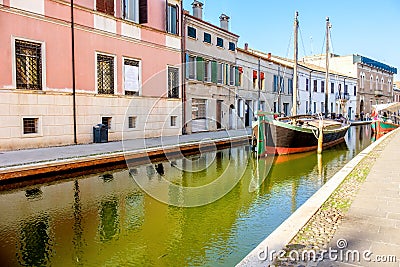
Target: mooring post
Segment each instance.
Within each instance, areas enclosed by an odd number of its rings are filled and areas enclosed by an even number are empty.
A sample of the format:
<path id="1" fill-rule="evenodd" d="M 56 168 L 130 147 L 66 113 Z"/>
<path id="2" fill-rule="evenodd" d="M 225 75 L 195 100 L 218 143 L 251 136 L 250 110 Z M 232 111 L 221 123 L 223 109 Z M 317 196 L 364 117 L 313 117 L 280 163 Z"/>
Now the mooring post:
<path id="1" fill-rule="evenodd" d="M 320 154 L 322 153 L 323 145 L 323 121 L 321 118 L 319 121 L 319 125 L 318 130 L 319 128 L 318 143 L 318 148 L 317 153 Z"/>

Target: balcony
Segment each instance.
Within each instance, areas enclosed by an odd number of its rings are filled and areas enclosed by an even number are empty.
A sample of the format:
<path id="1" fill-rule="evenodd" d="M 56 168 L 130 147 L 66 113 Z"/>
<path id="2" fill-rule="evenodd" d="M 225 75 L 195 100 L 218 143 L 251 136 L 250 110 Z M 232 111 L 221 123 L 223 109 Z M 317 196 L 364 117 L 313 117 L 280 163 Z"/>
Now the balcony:
<path id="1" fill-rule="evenodd" d="M 349 100 L 350 95 L 348 94 L 350 93 L 342 93 L 338 94 L 340 93 L 335 93 L 335 99 L 338 100 L 346 101 Z"/>
<path id="2" fill-rule="evenodd" d="M 376 90 L 374 91 L 375 97 L 380 97 L 384 96 L 383 90 Z"/>

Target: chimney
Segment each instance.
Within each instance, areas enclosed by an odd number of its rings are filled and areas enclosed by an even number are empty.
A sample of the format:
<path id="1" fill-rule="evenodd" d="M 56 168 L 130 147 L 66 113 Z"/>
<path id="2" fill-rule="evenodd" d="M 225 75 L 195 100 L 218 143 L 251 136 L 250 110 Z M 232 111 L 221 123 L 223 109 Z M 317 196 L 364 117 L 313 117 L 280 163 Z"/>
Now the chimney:
<path id="1" fill-rule="evenodd" d="M 219 17 L 220 19 L 220 27 L 225 30 L 229 31 L 229 21 L 230 17 L 224 14 L 223 14 Z"/>
<path id="2" fill-rule="evenodd" d="M 202 15 L 203 3 L 200 2 L 195 0 L 192 4 L 193 10 L 193 16 L 199 19 L 202 19 Z"/>
<path id="3" fill-rule="evenodd" d="M 271 59 L 272 54 L 270 53 L 268 53 L 267 56 L 268 59 Z"/>
<path id="4" fill-rule="evenodd" d="M 246 50 L 247 52 L 248 48 L 248 43 L 245 43 L 244 46 L 244 50 Z"/>

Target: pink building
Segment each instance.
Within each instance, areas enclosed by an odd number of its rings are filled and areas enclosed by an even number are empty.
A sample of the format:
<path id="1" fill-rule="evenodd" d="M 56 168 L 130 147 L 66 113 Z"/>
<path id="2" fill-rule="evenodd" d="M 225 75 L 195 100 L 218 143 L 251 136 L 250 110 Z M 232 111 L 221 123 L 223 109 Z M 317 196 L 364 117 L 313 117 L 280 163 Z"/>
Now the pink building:
<path id="1" fill-rule="evenodd" d="M 179 134 L 181 130 L 182 115 L 180 82 L 181 76 L 181 53 L 180 20 L 181 0 L 75 0 L 73 9 L 74 25 L 74 42 L 72 42 L 71 1 L 57 0 L 0 0 L 0 38 L 2 42 L 0 72 L 0 150 L 40 147 L 78 143 L 88 143 L 93 141 L 93 126 L 99 123 L 107 124 L 109 131 L 109 140 L 116 140 Z M 75 47 L 75 106 L 73 92 L 73 63 L 72 43 Z"/>

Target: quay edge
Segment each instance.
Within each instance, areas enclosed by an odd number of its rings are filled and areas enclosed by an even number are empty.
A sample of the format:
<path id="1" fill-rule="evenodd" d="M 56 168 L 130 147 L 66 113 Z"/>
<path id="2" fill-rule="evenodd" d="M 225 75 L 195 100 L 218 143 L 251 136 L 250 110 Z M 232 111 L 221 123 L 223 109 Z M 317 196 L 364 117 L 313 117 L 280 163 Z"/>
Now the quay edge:
<path id="1" fill-rule="evenodd" d="M 343 181 L 353 170 L 361 160 L 368 156 L 370 152 L 387 138 L 393 134 L 397 133 L 400 129 L 396 129 L 380 138 L 362 151 L 350 161 L 330 179 L 312 196 L 290 216 L 277 228 L 258 245 L 244 258 L 235 266 L 240 267 L 269 266 L 274 261 L 267 257 L 266 260 L 260 260 L 261 256 L 263 259 L 265 256 L 262 252 L 268 249 L 268 253 L 272 251 L 278 252 L 282 250 L 296 235 L 306 224 L 310 219 L 340 185 Z"/>

